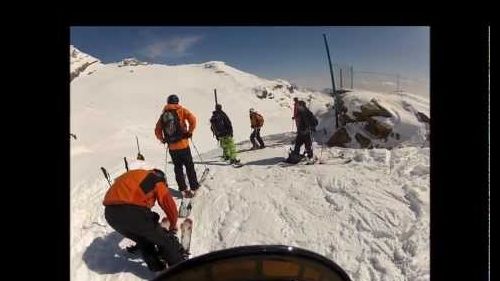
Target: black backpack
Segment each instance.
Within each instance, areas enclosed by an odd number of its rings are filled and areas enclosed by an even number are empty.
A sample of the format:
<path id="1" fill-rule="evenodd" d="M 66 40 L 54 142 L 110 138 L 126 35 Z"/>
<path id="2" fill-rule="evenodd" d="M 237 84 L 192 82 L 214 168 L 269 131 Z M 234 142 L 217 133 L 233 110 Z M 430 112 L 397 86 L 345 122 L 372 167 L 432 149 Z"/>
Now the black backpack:
<path id="1" fill-rule="evenodd" d="M 318 120 L 317 119 L 312 112 L 308 109 L 306 109 L 305 113 L 307 125 L 312 129 L 315 129 L 318 124 Z"/>
<path id="2" fill-rule="evenodd" d="M 183 138 L 183 131 L 180 125 L 180 119 L 176 111 L 177 110 L 165 110 L 161 117 L 162 123 L 162 127 L 165 140 L 168 144 L 175 143 Z"/>
<path id="3" fill-rule="evenodd" d="M 211 124 L 212 131 L 213 131 L 216 137 L 221 137 L 225 136 L 229 134 L 229 127 L 222 113 L 215 113 L 210 120 Z"/>

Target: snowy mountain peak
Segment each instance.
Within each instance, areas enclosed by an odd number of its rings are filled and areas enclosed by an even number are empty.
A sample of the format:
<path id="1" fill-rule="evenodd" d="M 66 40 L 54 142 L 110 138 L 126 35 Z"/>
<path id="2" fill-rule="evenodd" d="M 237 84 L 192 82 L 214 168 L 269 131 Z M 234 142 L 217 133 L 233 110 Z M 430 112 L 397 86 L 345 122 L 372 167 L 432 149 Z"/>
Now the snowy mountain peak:
<path id="1" fill-rule="evenodd" d="M 92 69 L 98 66 L 102 65 L 100 60 L 81 51 L 72 45 L 70 45 L 70 81 L 74 80 L 77 77 L 86 72 L 88 74 L 94 72 L 88 68 L 92 65 Z"/>
<path id="2" fill-rule="evenodd" d="M 210 61 L 203 64 L 204 68 L 210 69 L 214 68 L 217 69 L 226 66 L 226 63 L 222 61 Z"/>
<path id="3" fill-rule="evenodd" d="M 147 65 L 150 63 L 142 61 L 134 57 L 130 57 L 132 58 L 126 58 L 121 61 L 118 63 L 118 67 L 127 66 L 134 66 L 143 65 Z"/>

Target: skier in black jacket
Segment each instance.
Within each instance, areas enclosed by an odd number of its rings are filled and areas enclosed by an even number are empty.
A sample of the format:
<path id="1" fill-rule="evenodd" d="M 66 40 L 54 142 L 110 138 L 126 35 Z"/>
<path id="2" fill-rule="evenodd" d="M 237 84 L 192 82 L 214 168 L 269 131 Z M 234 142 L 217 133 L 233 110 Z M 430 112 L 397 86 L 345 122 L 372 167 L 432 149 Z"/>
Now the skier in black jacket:
<path id="1" fill-rule="evenodd" d="M 297 120 L 297 133 L 294 150 L 292 152 L 289 157 L 288 162 L 299 162 L 293 160 L 300 160 L 300 149 L 303 144 L 305 145 L 305 151 L 307 156 L 310 160 L 313 158 L 312 141 L 312 132 L 316 131 L 316 127 L 318 124 L 318 120 L 313 114 L 306 106 L 305 101 L 298 101 L 296 120 Z"/>
<path id="2" fill-rule="evenodd" d="M 220 104 L 216 104 L 215 112 L 214 110 L 210 121 L 211 125 L 211 129 L 214 135 L 219 142 L 223 150 L 223 157 L 225 160 L 229 160 L 231 164 L 236 164 L 241 161 L 237 158 L 237 154 L 235 145 L 233 139 L 233 130 L 231 122 L 228 116 L 222 111 L 222 107 Z"/>

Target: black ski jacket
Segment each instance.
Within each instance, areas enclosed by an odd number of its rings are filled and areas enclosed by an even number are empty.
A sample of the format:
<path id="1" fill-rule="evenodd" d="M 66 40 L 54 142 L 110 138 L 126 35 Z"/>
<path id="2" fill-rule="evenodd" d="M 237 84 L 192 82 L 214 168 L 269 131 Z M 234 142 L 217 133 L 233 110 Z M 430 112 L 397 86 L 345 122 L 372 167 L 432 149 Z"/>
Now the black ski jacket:
<path id="1" fill-rule="evenodd" d="M 232 124 L 228 116 L 221 109 L 220 111 L 216 110 L 217 111 L 213 111 L 213 114 L 210 120 L 211 124 L 211 129 L 214 135 L 218 138 L 228 136 L 233 136 L 233 129 Z M 218 127 L 215 123 L 218 118 L 220 118 L 223 122 L 223 126 L 218 128 Z"/>

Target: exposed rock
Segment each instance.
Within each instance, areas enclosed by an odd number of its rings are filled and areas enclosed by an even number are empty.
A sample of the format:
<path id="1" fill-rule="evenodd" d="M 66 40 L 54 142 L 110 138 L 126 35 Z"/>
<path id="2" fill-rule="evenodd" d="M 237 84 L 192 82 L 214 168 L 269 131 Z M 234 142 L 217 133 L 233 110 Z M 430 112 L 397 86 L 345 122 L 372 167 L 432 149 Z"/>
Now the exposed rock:
<path id="1" fill-rule="evenodd" d="M 392 127 L 386 124 L 380 122 L 370 117 L 367 119 L 367 123 L 364 129 L 371 133 L 374 137 L 378 139 L 382 139 L 382 138 L 386 139 L 392 131 Z"/>
<path id="2" fill-rule="evenodd" d="M 351 139 L 346 129 L 343 127 L 335 132 L 329 140 L 328 139 L 327 145 L 331 147 L 333 146 L 346 147 L 344 146 L 347 142 L 348 144 L 351 140 Z"/>
<path id="3" fill-rule="evenodd" d="M 375 116 L 388 117 L 392 117 L 392 114 L 378 103 L 374 98 L 370 102 L 360 106 L 361 112 L 354 111 L 353 114 L 356 120 L 359 121 L 367 121 L 369 117 Z"/>
<path id="4" fill-rule="evenodd" d="M 430 123 L 430 118 L 428 116 L 421 112 L 418 112 L 414 115 L 416 115 L 418 121 L 421 122 Z"/>
<path id="5" fill-rule="evenodd" d="M 371 145 L 371 140 L 368 138 L 358 133 L 356 133 L 355 138 L 358 143 L 359 143 L 362 148 L 369 148 Z"/>
<path id="6" fill-rule="evenodd" d="M 350 123 L 356 122 L 356 120 L 352 118 L 347 114 L 341 114 L 340 117 L 341 119 L 341 123 L 345 124 Z"/>
<path id="7" fill-rule="evenodd" d="M 71 81 L 80 75 L 80 73 L 84 72 L 89 66 L 93 64 L 98 62 L 99 61 L 94 61 L 92 62 L 87 62 L 82 65 L 74 70 L 74 71 L 70 73 L 70 81 Z"/>
<path id="8" fill-rule="evenodd" d="M 149 64 L 146 62 L 141 61 L 135 58 L 125 58 L 127 59 L 123 59 L 118 65 L 118 67 L 129 66 L 147 65 Z"/>

